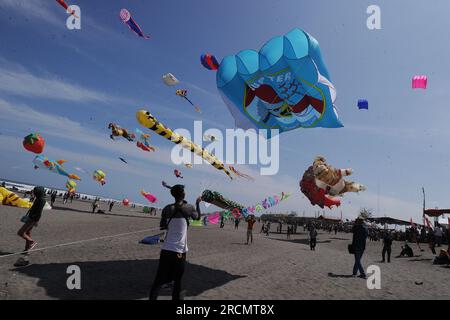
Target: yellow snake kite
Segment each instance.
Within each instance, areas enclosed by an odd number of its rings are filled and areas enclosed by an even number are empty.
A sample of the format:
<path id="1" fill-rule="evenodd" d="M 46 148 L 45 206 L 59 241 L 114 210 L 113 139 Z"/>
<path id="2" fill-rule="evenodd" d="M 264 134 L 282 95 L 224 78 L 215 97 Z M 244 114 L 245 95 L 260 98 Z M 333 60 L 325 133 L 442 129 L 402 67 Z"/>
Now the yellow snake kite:
<path id="1" fill-rule="evenodd" d="M 175 133 L 169 128 L 166 127 L 160 122 L 151 114 L 145 110 L 139 110 L 136 114 L 136 118 L 141 125 L 155 132 L 159 135 L 177 144 L 181 144 L 184 148 L 188 149 L 192 152 L 201 157 L 208 162 L 217 169 L 225 172 L 230 179 L 233 179 L 229 171 L 227 170 L 222 162 L 210 153 L 188 139 L 182 136 Z"/>

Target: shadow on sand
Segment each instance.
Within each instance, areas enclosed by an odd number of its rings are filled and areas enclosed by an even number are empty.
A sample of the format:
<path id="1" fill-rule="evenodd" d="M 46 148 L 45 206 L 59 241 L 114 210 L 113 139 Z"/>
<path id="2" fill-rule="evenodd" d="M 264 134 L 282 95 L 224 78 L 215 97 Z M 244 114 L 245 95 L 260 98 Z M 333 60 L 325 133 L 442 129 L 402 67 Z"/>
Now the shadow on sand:
<path id="1" fill-rule="evenodd" d="M 53 210 L 60 211 L 67 211 L 83 213 L 100 215 L 103 216 L 107 216 L 126 217 L 134 218 L 147 219 L 161 219 L 155 216 L 138 216 L 122 214 L 110 213 L 106 210 L 105 213 L 92 213 L 92 210 L 83 210 L 66 207 L 59 207 L 55 206 L 51 209 Z"/>
<path id="2" fill-rule="evenodd" d="M 290 242 L 298 244 L 308 245 L 310 244 L 309 239 L 285 239 L 269 238 L 271 239 L 281 241 Z M 329 243 L 332 241 L 330 240 L 317 240 L 316 244 L 325 243 Z"/>
<path id="3" fill-rule="evenodd" d="M 342 275 L 330 273 L 328 273 L 328 276 L 332 278 L 354 278 L 354 276 L 352 275 Z"/>
<path id="4" fill-rule="evenodd" d="M 15 269 L 13 271 L 38 279 L 37 285 L 45 289 L 48 296 L 52 298 L 63 299 L 98 300 L 118 299 L 123 300 L 146 299 L 155 276 L 159 260 L 125 260 L 120 261 L 77 262 L 69 263 L 33 264 L 28 267 Z M 196 296 L 207 290 L 222 286 L 227 283 L 246 276 L 234 275 L 227 272 L 193 264 L 187 262 L 182 286 L 186 296 Z M 69 265 L 77 265 L 81 271 L 81 290 L 69 290 L 66 285 L 69 276 L 66 272 Z M 160 296 L 171 295 L 168 290 L 161 290 Z"/>

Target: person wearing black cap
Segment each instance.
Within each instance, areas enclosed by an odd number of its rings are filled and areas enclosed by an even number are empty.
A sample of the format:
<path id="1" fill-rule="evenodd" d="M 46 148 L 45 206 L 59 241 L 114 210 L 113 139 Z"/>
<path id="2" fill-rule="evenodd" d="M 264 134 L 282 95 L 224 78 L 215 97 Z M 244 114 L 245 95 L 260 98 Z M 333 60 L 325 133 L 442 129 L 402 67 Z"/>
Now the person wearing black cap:
<path id="1" fill-rule="evenodd" d="M 189 219 L 197 220 L 201 220 L 201 213 L 199 205 L 201 201 L 201 196 L 197 199 L 195 208 L 184 200 L 185 196 L 184 185 L 176 185 L 170 188 L 171 195 L 175 198 L 175 203 L 166 206 L 163 210 L 160 224 L 161 230 L 167 229 L 166 236 L 162 248 L 157 273 L 150 292 L 149 299 L 156 300 L 161 286 L 169 282 L 174 281 L 174 285 L 172 295 L 172 300 L 180 300 L 181 282 L 185 267 L 186 255 L 188 250 L 187 241 L 187 231 L 189 224 Z"/>

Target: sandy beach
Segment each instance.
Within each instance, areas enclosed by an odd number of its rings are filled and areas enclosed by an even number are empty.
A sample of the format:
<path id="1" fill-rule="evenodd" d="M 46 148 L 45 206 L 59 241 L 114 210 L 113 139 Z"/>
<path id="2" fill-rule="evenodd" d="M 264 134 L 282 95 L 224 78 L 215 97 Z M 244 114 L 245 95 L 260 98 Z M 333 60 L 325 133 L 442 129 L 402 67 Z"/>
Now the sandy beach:
<path id="1" fill-rule="evenodd" d="M 374 264 L 381 267 L 381 290 L 368 290 L 365 280 L 350 277 L 354 258 L 345 251 L 352 234 L 319 233 L 317 251 L 309 251 L 307 236 L 300 227 L 299 233 L 286 240 L 286 234 L 271 233 L 269 237 L 259 234 L 260 225 L 256 225 L 253 245 L 245 245 L 245 225 L 241 223 L 238 231 L 230 222 L 222 230 L 216 225 L 201 227 L 190 227 L 188 261 L 184 281 L 185 299 L 404 299 L 450 299 L 450 288 L 447 284 L 450 276 L 450 268 L 432 265 L 432 252 L 416 252 L 419 256 L 412 258 L 392 259 L 392 264 L 380 263 L 381 242 L 369 242 L 363 261 L 365 267 Z M 24 242 L 15 234 L 21 225 L 20 217 L 25 213 L 24 209 L 0 206 L 0 275 L 0 299 L 146 299 L 157 268 L 160 245 L 143 245 L 137 243 L 146 236 L 158 233 L 159 218 L 151 217 L 132 209 L 121 206 L 114 208 L 112 214 L 90 214 L 90 203 L 77 201 L 72 204 L 63 205 L 58 198 L 54 210 L 46 211 L 34 234 L 41 250 L 30 254 L 31 266 L 20 268 L 13 267 L 19 255 L 5 256 L 21 251 Z M 81 268 L 81 290 L 69 290 L 66 285 L 67 267 L 75 264 Z M 399 253 L 401 243 L 393 243 L 393 257 Z M 169 290 L 162 290 L 161 300 L 170 298 Z"/>

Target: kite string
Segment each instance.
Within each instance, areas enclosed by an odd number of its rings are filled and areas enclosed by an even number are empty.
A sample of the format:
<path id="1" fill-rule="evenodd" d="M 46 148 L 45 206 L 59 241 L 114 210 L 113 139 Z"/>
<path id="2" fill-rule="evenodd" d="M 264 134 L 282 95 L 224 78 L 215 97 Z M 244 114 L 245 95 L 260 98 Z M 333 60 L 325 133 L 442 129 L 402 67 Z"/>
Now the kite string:
<path id="1" fill-rule="evenodd" d="M 152 231 L 160 230 L 159 226 L 158 228 L 154 228 L 141 230 L 127 233 L 123 233 L 115 235 L 105 236 L 94 238 L 82 240 L 66 243 L 50 246 L 45 247 L 37 249 L 30 250 L 25 252 L 25 251 L 18 252 L 4 255 L 0 255 L 0 259 L 3 258 L 19 255 L 27 254 L 45 250 L 68 246 L 85 243 L 94 241 L 101 240 L 116 238 L 129 235 Z"/>

